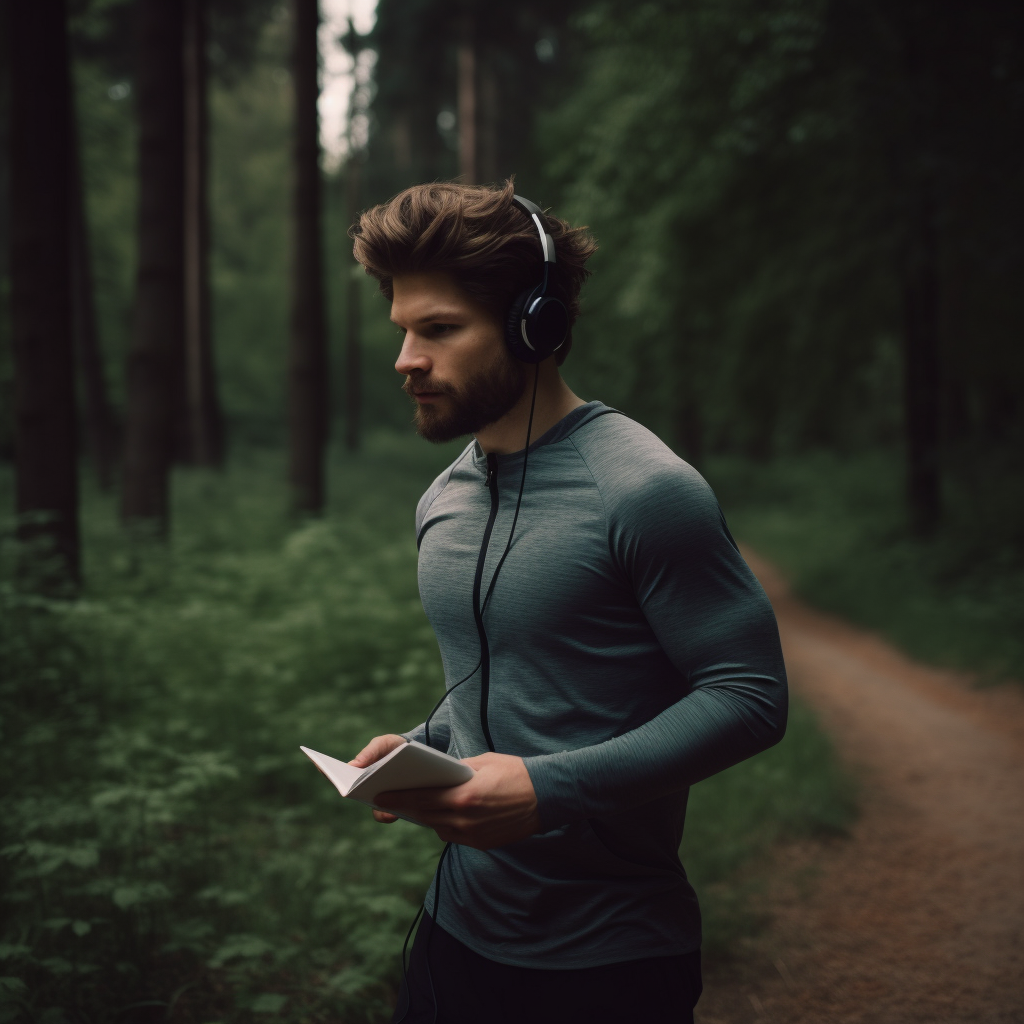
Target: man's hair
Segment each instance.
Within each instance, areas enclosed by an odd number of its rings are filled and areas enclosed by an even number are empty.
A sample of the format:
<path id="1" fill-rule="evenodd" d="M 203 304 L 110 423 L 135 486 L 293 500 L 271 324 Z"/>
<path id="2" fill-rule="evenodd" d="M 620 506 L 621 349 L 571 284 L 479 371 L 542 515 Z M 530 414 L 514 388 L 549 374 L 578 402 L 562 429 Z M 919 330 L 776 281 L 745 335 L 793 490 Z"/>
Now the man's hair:
<path id="1" fill-rule="evenodd" d="M 467 293 L 493 311 L 502 322 L 512 301 L 520 293 L 541 283 L 544 261 L 537 229 L 531 217 L 513 204 L 514 183 L 511 179 L 497 186 L 470 186 L 453 183 L 434 183 L 412 186 L 383 204 L 364 212 L 350 229 L 355 259 L 380 283 L 380 290 L 389 301 L 393 300 L 393 280 L 396 275 L 420 272 L 448 272 Z M 548 293 L 562 300 L 568 309 L 570 330 L 566 342 L 555 356 L 560 366 L 572 345 L 571 329 L 580 314 L 579 294 L 590 271 L 584 266 L 598 246 L 585 227 L 573 228 L 565 221 L 546 214 L 541 218 L 555 245 L 556 261 L 551 268 Z"/>

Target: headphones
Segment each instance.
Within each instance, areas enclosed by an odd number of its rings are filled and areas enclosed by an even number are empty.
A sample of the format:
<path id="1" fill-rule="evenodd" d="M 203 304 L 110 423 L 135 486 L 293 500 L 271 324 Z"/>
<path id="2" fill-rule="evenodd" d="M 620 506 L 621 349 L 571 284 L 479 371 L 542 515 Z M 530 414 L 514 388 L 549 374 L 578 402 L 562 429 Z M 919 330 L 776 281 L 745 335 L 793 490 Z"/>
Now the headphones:
<path id="1" fill-rule="evenodd" d="M 505 340 L 511 355 L 522 362 L 530 364 L 540 363 L 559 350 L 565 342 L 569 329 L 569 317 L 567 308 L 561 300 L 547 294 L 549 283 L 549 267 L 555 263 L 555 248 L 553 240 L 546 231 L 542 220 L 543 212 L 536 204 L 515 194 L 512 198 L 512 203 L 532 218 L 539 234 L 543 256 L 543 278 L 540 284 L 523 292 L 515 298 L 510 307 L 505 321 Z"/>

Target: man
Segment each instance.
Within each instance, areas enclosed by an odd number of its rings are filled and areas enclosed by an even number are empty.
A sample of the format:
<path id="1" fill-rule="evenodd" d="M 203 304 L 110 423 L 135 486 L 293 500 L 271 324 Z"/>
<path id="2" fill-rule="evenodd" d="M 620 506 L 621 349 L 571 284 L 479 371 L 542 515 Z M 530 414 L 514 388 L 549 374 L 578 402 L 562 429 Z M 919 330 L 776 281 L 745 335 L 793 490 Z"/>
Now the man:
<path id="1" fill-rule="evenodd" d="M 559 370 L 572 336 L 534 367 L 519 360 L 517 295 L 536 287 L 563 303 L 570 332 L 594 243 L 587 233 L 550 216 L 534 217 L 508 184 L 498 189 L 442 184 L 417 186 L 363 215 L 353 229 L 355 256 L 379 282 L 404 341 L 396 366 L 417 406 L 416 427 L 430 441 L 445 441 L 471 432 L 476 438 L 426 492 L 416 509 L 420 594 L 442 654 L 449 694 L 430 725 L 429 742 L 473 766 L 475 778 L 456 788 L 383 793 L 378 804 L 431 826 L 450 845 L 430 892 L 394 1020 L 405 1022 L 690 1022 L 700 988 L 700 910 L 678 857 L 689 786 L 776 743 L 786 727 L 786 680 L 776 626 L 768 600 L 735 547 L 713 494 L 701 477 L 642 426 L 598 402 L 583 403 L 563 382 Z M 376 736 L 352 763 L 365 767 L 409 738 L 428 739 L 423 725 L 405 735 Z M 545 233 L 554 241 L 554 263 L 546 263 Z M 379 822 L 394 822 L 392 813 L 373 811 Z"/>

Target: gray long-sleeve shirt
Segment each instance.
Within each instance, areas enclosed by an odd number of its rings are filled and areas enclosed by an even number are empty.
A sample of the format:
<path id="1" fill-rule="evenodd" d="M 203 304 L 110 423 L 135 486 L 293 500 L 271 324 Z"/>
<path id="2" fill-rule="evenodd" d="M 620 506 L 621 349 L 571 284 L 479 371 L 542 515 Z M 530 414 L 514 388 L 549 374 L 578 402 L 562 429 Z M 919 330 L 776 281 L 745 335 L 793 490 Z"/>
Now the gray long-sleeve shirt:
<path id="1" fill-rule="evenodd" d="M 484 615 L 490 658 L 489 727 L 497 752 L 523 756 L 538 798 L 542 833 L 486 853 L 454 845 L 443 867 L 439 908 L 426 904 L 441 926 L 481 955 L 505 963 L 549 969 L 578 968 L 694 950 L 701 942 L 699 909 L 678 857 L 689 786 L 776 743 L 784 733 L 787 702 L 785 673 L 774 615 L 766 596 L 736 548 L 713 493 L 700 475 L 642 426 L 596 401 L 577 408 L 531 446 L 524 495 L 513 542 Z M 473 581 L 485 528 L 496 499 L 497 513 L 483 570 L 483 594 L 506 544 L 519 486 L 523 452 L 496 457 L 497 495 L 487 484 L 487 460 L 475 441 L 440 475 L 418 504 L 419 584 L 423 604 L 438 641 L 449 687 L 470 673 L 481 655 L 472 602 Z M 451 694 L 431 723 L 431 743 L 462 759 L 486 751 L 479 713 L 481 691 L 479 670 Z M 423 726 L 406 735 L 423 740 Z"/>

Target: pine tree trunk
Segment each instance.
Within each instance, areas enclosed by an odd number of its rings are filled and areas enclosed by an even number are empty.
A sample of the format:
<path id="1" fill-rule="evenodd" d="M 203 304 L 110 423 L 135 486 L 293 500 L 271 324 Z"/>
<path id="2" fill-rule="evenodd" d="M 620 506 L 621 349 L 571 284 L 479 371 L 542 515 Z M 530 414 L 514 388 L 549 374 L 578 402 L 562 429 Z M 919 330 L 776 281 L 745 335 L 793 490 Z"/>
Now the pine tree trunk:
<path id="1" fill-rule="evenodd" d="M 188 461 L 203 466 L 220 467 L 223 462 L 223 424 L 213 357 L 210 316 L 208 255 L 209 249 L 209 221 L 207 195 L 208 163 L 207 70 L 205 0 L 185 0 L 184 26 L 185 152 L 184 239 L 185 337 L 187 442 L 185 455 Z"/>
<path id="2" fill-rule="evenodd" d="M 145 521 L 165 533 L 168 523 L 169 471 L 181 420 L 184 367 L 183 334 L 183 113 L 182 0 L 138 0 L 136 93 L 139 124 L 139 170 L 138 255 L 135 313 L 127 371 L 127 399 L 122 501 L 122 516 L 125 521 Z"/>
<path id="3" fill-rule="evenodd" d="M 919 536 L 927 536 L 933 533 L 941 517 L 941 483 L 939 459 L 940 405 L 938 275 L 934 204 L 922 196 L 914 213 L 903 283 L 904 327 L 904 389 L 907 471 L 907 497 L 912 527 Z"/>
<path id="4" fill-rule="evenodd" d="M 499 176 L 498 143 L 499 127 L 499 102 L 497 78 L 494 70 L 493 47 L 481 47 L 482 57 L 478 71 L 479 88 L 478 133 L 479 170 L 481 181 L 491 183 L 497 181 Z"/>
<path id="5" fill-rule="evenodd" d="M 465 184 L 476 184 L 478 180 L 477 141 L 477 87 L 475 22 L 471 14 L 465 16 L 462 26 L 462 35 L 457 54 L 457 89 L 460 180 Z"/>
<path id="6" fill-rule="evenodd" d="M 77 445 L 72 317 L 70 190 L 68 186 L 71 132 L 69 62 L 63 0 L 10 4 L 12 97 L 11 120 L 11 257 L 13 345 L 14 351 L 16 504 L 21 539 L 49 549 L 54 558 L 45 565 L 24 564 L 30 579 L 45 589 L 56 590 L 80 577 L 78 510 Z"/>
<path id="7" fill-rule="evenodd" d="M 361 440 L 362 372 L 361 331 L 361 288 L 362 268 L 357 263 L 350 268 L 347 287 L 346 379 L 346 448 L 353 452 L 359 451 Z M 349 223 L 355 223 L 359 209 L 361 169 L 358 156 L 349 155 L 347 196 Z"/>
<path id="8" fill-rule="evenodd" d="M 81 156 L 74 108 L 72 104 L 70 115 L 70 145 L 69 176 L 71 212 L 71 267 L 74 345 L 83 386 L 88 446 L 101 489 L 106 492 L 112 489 L 117 440 L 117 431 L 114 414 L 110 404 L 103 357 L 98 337 L 89 235 L 84 199 Z"/>
<path id="9" fill-rule="evenodd" d="M 328 367 L 323 285 L 322 281 L 321 208 L 317 101 L 319 96 L 317 33 L 319 18 L 317 0 L 293 0 L 294 24 L 292 67 L 295 102 L 295 121 L 293 155 L 294 190 L 293 205 L 294 236 L 289 371 L 290 477 L 293 510 L 302 513 L 321 513 L 325 501 L 324 456 L 327 434 Z"/>

